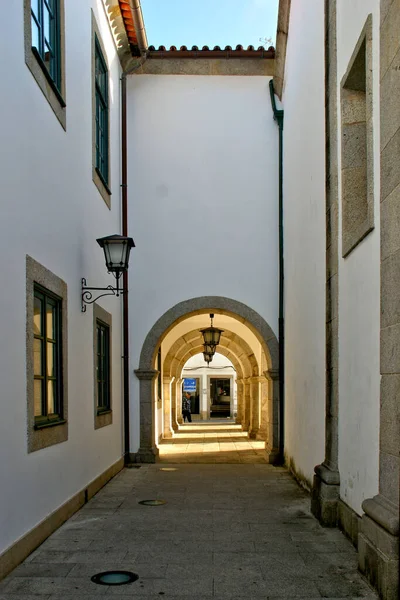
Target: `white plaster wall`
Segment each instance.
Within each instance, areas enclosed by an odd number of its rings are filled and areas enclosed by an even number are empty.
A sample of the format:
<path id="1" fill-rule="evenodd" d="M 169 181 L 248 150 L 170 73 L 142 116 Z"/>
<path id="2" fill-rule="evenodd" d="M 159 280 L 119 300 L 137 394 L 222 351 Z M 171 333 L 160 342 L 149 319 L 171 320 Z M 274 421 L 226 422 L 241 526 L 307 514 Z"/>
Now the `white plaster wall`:
<path id="1" fill-rule="evenodd" d="M 324 85 L 324 3 L 313 0 L 302 0 L 291 3 L 283 102 L 284 114 L 283 165 L 285 293 L 285 451 L 287 459 L 293 462 L 297 473 L 311 484 L 314 466 L 324 459 L 325 382 L 325 190 Z"/>
<path id="2" fill-rule="evenodd" d="M 338 0 L 337 10 L 338 86 L 338 107 L 340 107 L 340 84 L 368 15 L 373 14 L 373 101 L 375 228 L 351 253 L 346 259 L 341 259 L 341 216 L 339 216 L 339 468 L 341 480 L 341 498 L 358 513 L 362 514 L 361 504 L 364 499 L 378 494 L 379 440 L 379 396 L 380 376 L 379 353 L 380 317 L 380 213 L 379 188 L 380 166 L 379 151 L 379 33 L 380 14 L 378 0 Z M 339 191 L 341 186 L 341 175 L 339 167 Z M 341 151 L 339 136 L 339 166 Z"/>
<path id="3" fill-rule="evenodd" d="M 140 353 L 145 337 L 158 318 L 171 307 L 184 300 L 205 295 L 225 296 L 243 302 L 263 316 L 277 334 L 278 286 L 277 140 L 278 136 L 271 110 L 267 77 L 135 76 L 128 77 L 129 203 L 130 232 L 136 243 L 131 275 L 130 313 L 131 317 L 131 369 L 138 368 Z M 139 444 L 139 387 L 137 378 L 132 377 L 131 386 L 132 420 L 131 449 L 136 452 Z"/>
<path id="4" fill-rule="evenodd" d="M 0 159 L 1 202 L 0 241 L 2 291 L 0 295 L 0 327 L 2 334 L 0 365 L 1 396 L 0 443 L 0 482 L 0 553 L 4 550 L 117 460 L 122 454 L 121 431 L 121 334 L 120 302 L 115 299 L 100 302 L 113 316 L 113 425 L 94 431 L 93 369 L 93 320 L 91 307 L 85 315 L 80 312 L 80 278 L 86 276 L 89 285 L 102 286 L 113 282 L 106 272 L 101 249 L 97 245 L 96 238 L 119 231 L 119 68 L 113 42 L 100 0 L 78 2 L 66 2 L 66 75 L 67 131 L 63 130 L 25 63 L 24 54 L 23 2 L 11 2 L 7 7 L 7 19 L 0 19 L 0 48 L 2 56 L 7 58 L 0 63 L 0 76 L 3 91 L 0 95 L 0 124 L 1 136 Z M 26 253 L 67 282 L 68 288 L 68 357 L 69 441 L 27 455 L 25 259 Z M 92 181 L 91 10 L 92 5 L 95 12 L 111 65 L 111 136 L 112 211 L 108 209 Z"/>

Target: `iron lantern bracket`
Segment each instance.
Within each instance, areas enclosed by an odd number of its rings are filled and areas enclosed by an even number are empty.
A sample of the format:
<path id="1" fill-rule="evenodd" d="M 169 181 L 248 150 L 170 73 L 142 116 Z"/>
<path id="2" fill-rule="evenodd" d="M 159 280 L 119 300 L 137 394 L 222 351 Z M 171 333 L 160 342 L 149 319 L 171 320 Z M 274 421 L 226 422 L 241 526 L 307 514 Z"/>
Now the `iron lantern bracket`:
<path id="1" fill-rule="evenodd" d="M 102 297 L 111 295 L 118 297 L 127 291 L 119 287 L 119 276 L 116 280 L 116 287 L 110 285 L 106 287 L 88 287 L 85 277 L 81 279 L 81 312 L 86 312 L 86 304 L 93 304 L 97 300 Z M 95 297 L 93 297 L 92 291 L 100 291 L 105 292 Z"/>

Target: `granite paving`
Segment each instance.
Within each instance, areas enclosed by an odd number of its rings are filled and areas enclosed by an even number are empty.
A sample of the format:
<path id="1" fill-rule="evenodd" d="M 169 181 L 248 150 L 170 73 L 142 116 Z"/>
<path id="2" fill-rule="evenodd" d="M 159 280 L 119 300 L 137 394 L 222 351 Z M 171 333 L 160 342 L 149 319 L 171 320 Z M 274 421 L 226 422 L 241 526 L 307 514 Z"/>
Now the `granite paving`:
<path id="1" fill-rule="evenodd" d="M 323 529 L 310 513 L 308 493 L 299 486 L 285 468 L 265 464 L 187 464 L 183 462 L 142 465 L 122 471 L 77 513 L 54 533 L 0 584 L 0 600 L 92 600 L 106 598 L 117 600 L 140 597 L 149 600 L 201 600 L 211 598 L 215 600 L 308 599 L 327 598 L 331 600 L 352 599 L 377 600 L 377 596 L 357 569 L 356 550 L 338 529 Z M 140 576 L 136 582 L 120 586 L 102 586 L 90 581 L 94 574 L 111 569 L 132 571 Z M 144 506 L 138 502 L 147 499 L 164 499 L 166 504 L 158 506 Z"/>

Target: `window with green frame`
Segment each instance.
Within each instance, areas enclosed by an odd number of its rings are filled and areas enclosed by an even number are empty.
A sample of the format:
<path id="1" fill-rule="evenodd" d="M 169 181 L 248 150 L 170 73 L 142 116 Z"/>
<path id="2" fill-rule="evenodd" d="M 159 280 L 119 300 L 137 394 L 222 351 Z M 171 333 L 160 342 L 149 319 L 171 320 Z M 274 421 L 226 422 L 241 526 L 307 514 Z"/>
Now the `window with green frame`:
<path id="1" fill-rule="evenodd" d="M 34 305 L 33 320 L 34 342 L 34 407 L 35 425 L 41 426 L 63 420 L 62 392 L 61 321 L 62 302 L 60 298 L 40 286 L 34 285 Z"/>
<path id="2" fill-rule="evenodd" d="M 98 320 L 96 321 L 97 343 L 97 363 L 96 367 L 97 375 L 97 410 L 98 414 L 102 412 L 111 410 L 110 395 L 110 330 L 109 326 Z"/>
<path id="3" fill-rule="evenodd" d="M 31 21 L 32 49 L 38 59 L 44 66 L 59 92 L 61 92 L 61 45 L 60 22 L 60 0 L 31 0 Z"/>
<path id="4" fill-rule="evenodd" d="M 95 108 L 95 115 L 96 133 L 95 137 L 96 153 L 96 170 L 103 182 L 108 186 L 109 180 L 109 111 L 108 88 L 108 70 L 100 45 L 97 35 L 95 35 Z"/>

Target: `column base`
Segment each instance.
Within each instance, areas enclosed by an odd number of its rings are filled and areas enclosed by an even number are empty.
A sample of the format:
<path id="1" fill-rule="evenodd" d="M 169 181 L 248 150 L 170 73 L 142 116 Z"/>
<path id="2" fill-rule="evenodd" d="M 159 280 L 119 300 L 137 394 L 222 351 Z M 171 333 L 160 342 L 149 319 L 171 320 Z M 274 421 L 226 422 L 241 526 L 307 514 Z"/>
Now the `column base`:
<path id="1" fill-rule="evenodd" d="M 249 433 L 249 438 L 255 440 L 257 439 L 258 434 L 258 430 L 251 430 Z"/>
<path id="2" fill-rule="evenodd" d="M 265 451 L 267 455 L 268 459 L 268 463 L 274 465 L 282 465 L 283 463 L 280 453 L 278 448 L 273 448 L 266 446 Z"/>
<path id="3" fill-rule="evenodd" d="M 315 473 L 311 495 L 311 512 L 319 521 L 323 526 L 330 527 L 336 527 L 338 520 L 338 503 L 340 492 L 340 482 L 339 471 L 331 469 L 324 464 L 320 464 L 314 468 Z"/>
<path id="4" fill-rule="evenodd" d="M 358 547 L 359 569 L 378 591 L 381 598 L 385 600 L 396 600 L 399 596 L 399 517 L 395 506 L 379 495 L 363 502 L 362 507 L 365 512 L 361 520 L 361 530 L 358 541 Z"/>
<path id="5" fill-rule="evenodd" d="M 132 462 L 141 463 L 155 463 L 160 451 L 155 447 L 153 448 L 139 448 L 138 452 L 134 453 L 130 453 L 130 458 Z"/>

